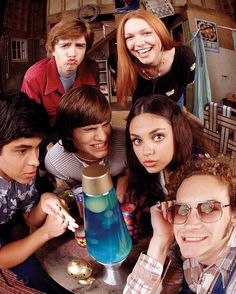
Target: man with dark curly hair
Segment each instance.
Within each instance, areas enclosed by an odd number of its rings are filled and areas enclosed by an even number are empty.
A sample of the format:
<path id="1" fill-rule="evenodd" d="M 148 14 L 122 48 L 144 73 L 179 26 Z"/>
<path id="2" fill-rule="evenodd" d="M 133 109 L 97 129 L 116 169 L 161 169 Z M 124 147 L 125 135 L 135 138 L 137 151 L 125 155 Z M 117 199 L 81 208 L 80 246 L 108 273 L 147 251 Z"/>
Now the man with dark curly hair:
<path id="1" fill-rule="evenodd" d="M 153 234 L 146 254 L 141 254 L 132 272 L 128 278 L 124 293 L 159 293 L 163 289 L 165 293 L 236 293 L 236 193 L 235 168 L 225 156 L 187 162 L 178 172 L 174 174 L 171 181 L 170 190 L 174 196 L 171 200 L 159 203 L 151 208 Z M 164 264 L 168 264 L 164 275 L 163 270 Z M 175 238 L 176 243 L 172 244 Z"/>

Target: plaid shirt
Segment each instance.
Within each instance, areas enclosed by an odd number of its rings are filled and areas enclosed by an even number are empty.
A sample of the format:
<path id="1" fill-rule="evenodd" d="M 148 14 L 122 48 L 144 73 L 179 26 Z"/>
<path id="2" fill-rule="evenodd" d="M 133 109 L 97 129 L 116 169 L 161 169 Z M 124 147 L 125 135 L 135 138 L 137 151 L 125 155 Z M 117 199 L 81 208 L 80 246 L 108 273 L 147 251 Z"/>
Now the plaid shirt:
<path id="1" fill-rule="evenodd" d="M 231 294 L 236 293 L 236 270 L 233 271 L 236 263 L 236 228 L 235 226 L 230 239 L 228 245 L 222 253 L 216 263 L 203 269 L 196 259 L 192 258 L 181 261 L 179 249 L 174 245 L 170 252 L 171 265 L 169 269 L 162 279 L 161 278 L 162 271 L 158 261 L 142 253 L 141 254 L 132 272 L 128 277 L 126 285 L 123 292 L 125 294 L 135 294 L 142 293 L 140 294 L 163 293 L 167 294 L 170 293 L 177 293 L 181 291 L 181 287 L 183 280 L 183 272 L 190 289 L 195 293 L 200 294 L 204 294 L 211 293 L 220 274 L 222 275 L 223 285 L 227 294 Z"/>

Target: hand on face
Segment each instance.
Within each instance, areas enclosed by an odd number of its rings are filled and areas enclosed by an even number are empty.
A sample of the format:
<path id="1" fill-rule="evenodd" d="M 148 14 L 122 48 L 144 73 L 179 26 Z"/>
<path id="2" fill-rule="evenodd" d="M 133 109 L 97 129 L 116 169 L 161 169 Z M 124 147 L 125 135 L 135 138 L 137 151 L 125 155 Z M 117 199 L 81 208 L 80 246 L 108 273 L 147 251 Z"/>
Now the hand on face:
<path id="1" fill-rule="evenodd" d="M 64 200 L 58 198 L 55 194 L 51 193 L 45 193 L 41 196 L 40 205 L 41 203 L 41 208 L 46 214 L 59 217 L 63 222 L 64 220 L 64 224 L 67 223 L 67 228 L 75 232 L 75 228 L 79 228 L 75 221 L 70 215 L 67 210 L 67 208 Z"/>
<path id="2" fill-rule="evenodd" d="M 151 210 L 151 222 L 153 229 L 153 237 L 163 244 L 163 246 L 169 245 L 173 242 L 174 238 L 173 229 L 173 225 L 168 222 L 167 217 L 167 208 L 173 205 L 173 201 L 164 201 L 166 202 L 162 202 L 160 207 L 157 207 L 157 205 L 152 206 L 150 212 Z"/>

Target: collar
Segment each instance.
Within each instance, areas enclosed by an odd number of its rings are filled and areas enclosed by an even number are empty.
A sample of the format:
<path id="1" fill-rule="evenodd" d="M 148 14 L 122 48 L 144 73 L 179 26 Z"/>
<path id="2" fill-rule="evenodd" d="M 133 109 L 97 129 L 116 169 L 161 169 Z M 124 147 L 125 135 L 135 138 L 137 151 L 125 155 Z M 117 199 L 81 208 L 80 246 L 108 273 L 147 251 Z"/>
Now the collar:
<path id="1" fill-rule="evenodd" d="M 222 252 L 220 257 L 215 264 L 213 264 L 203 269 L 196 259 L 192 258 L 184 260 L 183 265 L 184 270 L 185 268 L 185 275 L 187 278 L 188 283 L 191 283 L 193 287 L 196 287 L 197 285 L 194 281 L 198 280 L 201 275 L 205 272 L 213 272 L 215 273 L 220 272 L 222 275 L 223 285 L 226 285 L 228 278 L 233 266 L 235 265 L 236 259 L 235 249 L 236 245 L 236 227 L 235 227 L 232 232 L 231 236 L 228 242 L 227 246 Z"/>
<path id="2" fill-rule="evenodd" d="M 59 74 L 57 68 L 56 62 L 54 57 L 51 57 L 47 64 L 46 73 L 46 85 L 44 95 L 48 95 L 53 92 L 58 91 L 62 96 L 65 92 L 65 91 L 61 81 L 59 77 Z M 92 74 L 90 71 L 85 58 L 81 63 L 78 68 L 76 73 L 76 77 L 74 83 L 73 82 L 73 87 L 78 87 L 83 84 L 88 84 L 95 85 L 96 83 Z"/>

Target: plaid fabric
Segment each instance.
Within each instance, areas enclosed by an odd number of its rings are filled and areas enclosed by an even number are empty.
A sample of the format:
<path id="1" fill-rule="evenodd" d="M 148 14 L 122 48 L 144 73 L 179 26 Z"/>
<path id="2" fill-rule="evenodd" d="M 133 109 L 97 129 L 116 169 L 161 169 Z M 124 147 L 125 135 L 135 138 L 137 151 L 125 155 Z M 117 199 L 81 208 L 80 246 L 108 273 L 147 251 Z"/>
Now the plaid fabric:
<path id="1" fill-rule="evenodd" d="M 188 259 L 184 261 L 183 265 L 185 277 L 188 284 L 191 289 L 198 294 L 202 294 L 211 293 L 220 274 L 222 275 L 224 289 L 226 286 L 226 293 L 233 294 L 231 293 L 236 293 L 236 272 L 234 268 L 236 261 L 236 227 L 233 231 L 228 245 L 226 248 L 221 254 L 219 258 L 215 264 L 204 269 L 202 267 L 195 259 Z"/>
<path id="2" fill-rule="evenodd" d="M 216 264 L 203 269 L 201 265 L 193 258 L 184 260 L 182 267 L 182 271 L 190 288 L 194 293 L 203 294 L 211 293 L 220 274 L 222 274 L 223 284 L 227 294 L 236 293 L 236 228 L 235 226 L 227 247 L 221 254 Z M 126 286 L 123 293 L 128 294 L 136 294 L 140 293 L 144 294 L 159 293 L 179 293 L 174 290 L 174 285 L 179 286 L 179 292 L 181 289 L 182 279 L 183 275 L 177 274 L 179 270 L 181 261 L 176 258 L 179 256 L 179 251 L 178 247 L 174 246 L 171 251 L 171 264 L 170 269 L 166 274 L 166 282 L 164 278 L 163 284 L 167 284 L 172 287 L 164 287 L 163 292 L 162 291 L 161 280 L 160 276 L 163 270 L 162 270 L 159 262 L 146 255 L 141 254 L 132 272 L 128 277 Z"/>
<path id="3" fill-rule="evenodd" d="M 3 294 L 42 294 L 44 293 L 37 290 L 26 286 L 25 287 L 24 283 L 16 278 L 15 274 L 8 270 L 2 270 L 2 275 L 0 272 L 0 293 Z"/>
<path id="4" fill-rule="evenodd" d="M 123 292 L 123 293 L 128 294 L 133 293 L 131 294 L 137 293 L 148 294 L 152 292 L 152 288 L 153 288 L 155 284 L 159 284 L 160 279 L 163 269 L 163 265 L 154 259 L 142 253 L 141 253 L 137 262 L 132 272 L 128 277 L 127 282 L 127 284 Z"/>

